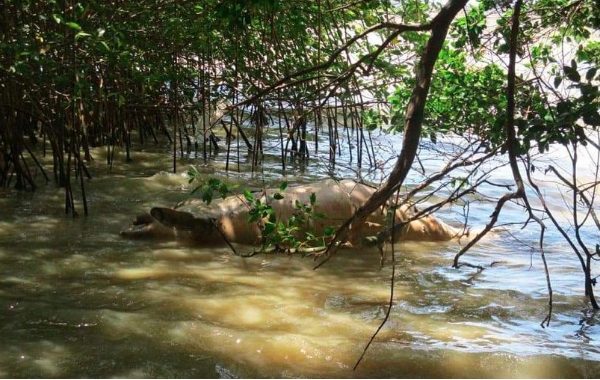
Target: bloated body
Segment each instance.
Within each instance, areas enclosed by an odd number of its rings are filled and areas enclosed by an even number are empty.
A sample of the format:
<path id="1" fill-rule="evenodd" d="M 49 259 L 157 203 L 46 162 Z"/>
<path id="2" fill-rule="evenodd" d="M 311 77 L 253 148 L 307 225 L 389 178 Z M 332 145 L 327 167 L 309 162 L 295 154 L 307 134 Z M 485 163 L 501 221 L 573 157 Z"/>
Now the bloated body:
<path id="1" fill-rule="evenodd" d="M 258 223 L 249 222 L 249 214 L 250 208 L 243 196 L 235 195 L 216 202 L 207 207 L 200 199 L 191 199 L 171 208 L 154 207 L 149 214 L 139 215 L 130 227 L 120 233 L 124 236 L 134 238 L 154 237 L 186 240 L 208 245 L 224 243 L 224 238 L 233 243 L 255 245 L 261 242 L 261 230 Z M 338 181 L 326 180 L 312 184 L 290 187 L 283 194 L 285 199 L 275 200 L 270 197 L 279 190 L 274 189 L 266 190 L 267 195 L 257 194 L 264 201 L 268 199 L 279 220 L 285 221 L 296 212 L 296 201 L 309 205 L 312 192 L 316 195 L 315 211 L 326 216 L 311 223 L 310 230 L 318 235 L 328 226 L 337 227 L 351 217 L 358 207 L 364 204 L 374 192 L 374 188 L 348 180 Z M 408 222 L 395 234 L 396 240 L 437 241 L 445 241 L 456 237 L 460 234 L 454 228 L 431 216 Z M 370 215 L 364 224 L 353 226 L 349 241 L 354 245 L 359 244 L 365 236 L 375 236 L 386 228 L 386 215 L 382 209 Z M 396 210 L 396 222 L 408 221 L 414 214 L 414 209 L 408 206 L 403 206 Z"/>

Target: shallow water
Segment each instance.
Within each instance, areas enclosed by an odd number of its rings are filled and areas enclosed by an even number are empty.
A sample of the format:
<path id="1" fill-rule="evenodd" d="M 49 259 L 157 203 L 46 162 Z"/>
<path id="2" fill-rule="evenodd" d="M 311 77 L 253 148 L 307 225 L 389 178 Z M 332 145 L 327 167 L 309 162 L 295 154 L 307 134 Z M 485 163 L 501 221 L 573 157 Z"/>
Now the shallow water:
<path id="1" fill-rule="evenodd" d="M 92 168 L 95 176 L 87 190 L 92 216 L 73 219 L 63 216 L 63 191 L 51 184 L 34 193 L 0 193 L 0 319 L 0 377 L 460 377 L 600 377 L 599 319 L 585 306 L 580 268 L 566 248 L 557 242 L 547 253 L 555 292 L 554 316 L 549 329 L 539 327 L 547 311 L 547 292 L 542 263 L 528 245 L 535 245 L 535 232 L 511 231 L 522 239 L 517 241 L 502 233 L 494 234 L 468 254 L 468 262 L 493 266 L 478 274 L 471 268 L 451 269 L 451 261 L 460 248 L 457 243 L 403 243 L 396 246 L 397 270 L 394 304 L 390 318 L 356 372 L 351 369 L 387 311 L 391 265 L 380 268 L 376 250 L 346 250 L 315 272 L 312 258 L 264 255 L 244 259 L 232 255 L 227 248 L 192 247 L 174 242 L 131 241 L 119 238 L 118 232 L 137 214 L 157 204 L 169 206 L 189 196 L 188 178 L 159 171 L 168 168 L 168 158 L 152 151 L 135 155 L 138 164 L 117 164 L 110 173 L 99 157 Z M 254 177 L 246 173 L 243 180 L 231 174 L 229 180 L 257 184 L 280 177 L 276 169 Z M 318 166 L 289 181 L 305 181 L 325 175 L 328 169 Z M 485 223 L 489 214 L 488 208 L 474 206 L 474 223 Z M 458 219 L 451 209 L 442 211 L 440 216 L 451 223 Z M 209 173 L 223 174 L 218 166 L 203 168 Z M 519 217 L 516 206 L 508 209 L 508 217 Z"/>

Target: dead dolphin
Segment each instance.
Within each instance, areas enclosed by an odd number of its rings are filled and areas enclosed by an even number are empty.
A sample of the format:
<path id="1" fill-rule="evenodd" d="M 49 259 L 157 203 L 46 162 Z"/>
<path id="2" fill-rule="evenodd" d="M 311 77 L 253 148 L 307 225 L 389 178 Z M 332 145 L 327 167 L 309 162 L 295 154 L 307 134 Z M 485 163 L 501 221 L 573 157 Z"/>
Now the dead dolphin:
<path id="1" fill-rule="evenodd" d="M 174 208 L 156 207 L 151 209 L 149 213 L 138 216 L 129 227 L 120 232 L 123 236 L 131 238 L 163 238 L 187 240 L 200 244 L 222 244 L 226 238 L 229 242 L 252 245 L 261 244 L 261 230 L 258 224 L 249 222 L 250 207 L 242 195 L 233 195 L 207 206 L 200 199 L 191 199 L 181 203 Z M 324 215 L 324 218 L 312 222 L 311 231 L 321 235 L 327 226 L 337 227 L 353 215 L 355 211 L 367 201 L 374 192 L 374 188 L 349 180 L 336 181 L 332 180 L 324 180 L 312 184 L 289 187 L 284 193 L 284 198 L 280 200 L 269 198 L 278 220 L 288 220 L 296 211 L 295 205 L 297 201 L 303 204 L 309 204 L 312 192 L 316 195 L 315 211 Z M 429 241 L 445 241 L 460 236 L 461 232 L 430 215 L 405 224 L 395 235 L 398 240 Z M 365 236 L 374 236 L 385 230 L 386 218 L 384 210 L 379 210 L 371 215 L 363 225 L 353 226 L 349 243 L 358 245 Z M 414 208 L 406 205 L 396 209 L 396 220 L 400 222 L 409 220 L 414 214 Z M 255 195 L 264 201 L 279 190 L 270 189 Z"/>

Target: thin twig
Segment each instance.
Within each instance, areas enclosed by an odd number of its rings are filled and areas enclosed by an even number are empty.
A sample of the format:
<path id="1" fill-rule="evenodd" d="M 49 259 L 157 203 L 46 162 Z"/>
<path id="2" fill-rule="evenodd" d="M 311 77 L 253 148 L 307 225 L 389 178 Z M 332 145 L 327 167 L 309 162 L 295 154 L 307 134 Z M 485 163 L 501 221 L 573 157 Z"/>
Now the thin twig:
<path id="1" fill-rule="evenodd" d="M 352 370 L 355 370 L 361 362 L 365 355 L 375 338 L 388 320 L 393 306 L 396 268 L 395 253 L 394 237 L 395 233 L 396 215 L 395 208 L 393 208 L 392 231 L 391 247 L 392 265 L 392 272 L 390 282 L 390 295 L 388 304 L 388 308 L 386 312 L 385 317 L 376 330 L 365 347 L 361 355 L 355 364 Z M 399 197 L 400 192 L 397 189 L 396 200 L 396 206 L 398 205 Z"/>

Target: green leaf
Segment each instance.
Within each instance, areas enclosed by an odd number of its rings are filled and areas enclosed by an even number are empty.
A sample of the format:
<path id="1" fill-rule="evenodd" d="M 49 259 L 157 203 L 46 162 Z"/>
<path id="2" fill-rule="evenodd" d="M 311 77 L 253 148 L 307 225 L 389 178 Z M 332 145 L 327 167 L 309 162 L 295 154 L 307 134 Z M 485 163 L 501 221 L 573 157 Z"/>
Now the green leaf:
<path id="1" fill-rule="evenodd" d="M 202 194 L 202 199 L 208 206 L 212 201 L 213 197 L 212 196 L 212 191 L 204 191 Z"/>
<path id="2" fill-rule="evenodd" d="M 311 193 L 310 198 L 310 204 L 314 206 L 314 205 L 316 202 L 316 195 L 313 191 L 313 193 Z"/>
<path id="3" fill-rule="evenodd" d="M 110 51 L 109 45 L 104 41 L 100 41 L 99 43 L 104 47 L 106 51 Z"/>
<path id="4" fill-rule="evenodd" d="M 276 226 L 275 223 L 269 222 L 268 222 L 264 224 L 264 231 L 263 229 L 264 234 L 270 234 L 274 231 Z"/>
<path id="5" fill-rule="evenodd" d="M 65 25 L 72 29 L 77 31 L 81 31 L 82 29 L 80 25 L 74 22 L 70 21 L 71 22 L 66 22 Z"/>
<path id="6" fill-rule="evenodd" d="M 326 237 L 330 237 L 334 235 L 336 229 L 334 227 L 328 226 L 324 228 L 324 236 Z"/>
<path id="7" fill-rule="evenodd" d="M 273 197 L 275 200 L 279 200 L 284 199 L 284 196 L 280 193 L 278 192 L 274 194 Z"/>
<path id="8" fill-rule="evenodd" d="M 75 36 L 76 41 L 77 40 L 85 37 L 91 36 L 91 34 L 84 32 L 80 31 L 82 32 L 78 32 Z"/>
<path id="9" fill-rule="evenodd" d="M 252 202 L 255 200 L 255 196 L 248 190 L 244 190 L 244 192 L 243 194 L 246 200 L 251 203 Z"/>
<path id="10" fill-rule="evenodd" d="M 227 196 L 230 192 L 230 190 L 226 183 L 222 183 L 219 188 L 219 193 L 220 191 L 221 196 L 223 199 L 227 197 Z"/>
<path id="11" fill-rule="evenodd" d="M 281 191 L 285 191 L 286 187 L 287 189 L 288 184 L 288 183 L 289 182 L 285 181 L 280 184 L 279 189 Z"/>

